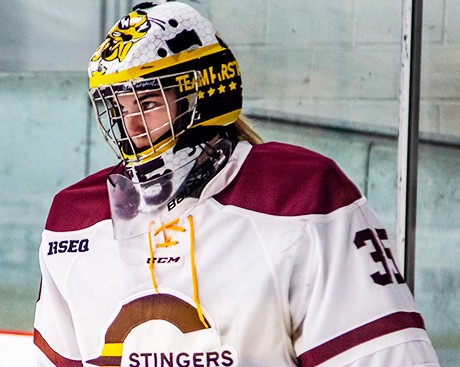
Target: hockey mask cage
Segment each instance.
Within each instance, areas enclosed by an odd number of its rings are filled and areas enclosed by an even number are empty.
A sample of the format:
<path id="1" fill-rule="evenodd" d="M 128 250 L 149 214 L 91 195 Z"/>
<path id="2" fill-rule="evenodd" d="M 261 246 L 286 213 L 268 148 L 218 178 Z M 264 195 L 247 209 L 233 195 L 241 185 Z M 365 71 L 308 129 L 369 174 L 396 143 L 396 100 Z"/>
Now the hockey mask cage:
<path id="1" fill-rule="evenodd" d="M 127 166 L 139 164 L 151 159 L 175 145 L 177 138 L 188 128 L 193 124 L 196 110 L 198 86 L 198 76 L 196 71 L 189 71 L 181 73 L 168 75 L 159 77 L 141 78 L 94 88 L 89 91 L 99 127 L 104 137 L 116 154 Z M 187 79 L 187 87 L 183 85 L 183 79 Z"/>

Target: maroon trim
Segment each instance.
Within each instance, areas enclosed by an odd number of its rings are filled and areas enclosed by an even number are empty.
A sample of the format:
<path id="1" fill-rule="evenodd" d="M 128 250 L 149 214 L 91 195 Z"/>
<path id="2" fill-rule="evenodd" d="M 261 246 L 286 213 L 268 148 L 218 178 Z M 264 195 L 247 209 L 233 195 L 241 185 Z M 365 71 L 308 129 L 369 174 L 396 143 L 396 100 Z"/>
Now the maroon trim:
<path id="1" fill-rule="evenodd" d="M 33 340 L 35 345 L 40 349 L 53 364 L 59 367 L 83 367 L 82 360 L 74 360 L 68 359 L 62 356 L 52 349 L 51 347 L 43 337 L 38 330 L 34 329 L 34 336 Z"/>
<path id="2" fill-rule="evenodd" d="M 196 308 L 184 301 L 174 296 L 166 294 L 156 294 L 152 295 L 148 295 L 130 302 L 122 307 L 119 313 L 106 332 L 105 343 L 123 343 L 133 328 L 150 320 L 158 319 L 167 321 L 175 326 L 185 334 L 191 332 L 204 329 L 204 325 L 200 320 Z M 99 366 L 121 366 L 121 357 L 113 356 L 102 356 L 85 362 Z"/>
<path id="3" fill-rule="evenodd" d="M 169 294 L 152 294 L 136 299 L 124 305 L 115 319 L 106 332 L 106 343 L 122 343 L 126 338 L 133 328 L 148 321 L 158 319 L 167 321 L 174 325 L 184 333 L 196 331 L 205 328 L 203 324 L 200 320 L 196 308 L 181 299 Z"/>
<path id="4" fill-rule="evenodd" d="M 397 312 L 381 318 L 350 331 L 335 338 L 304 353 L 297 358 L 301 367 L 314 367 L 352 348 L 382 336 L 395 332 L 410 328 L 414 328 L 425 329 L 424 321 L 420 314 L 415 312 Z"/>
<path id="5" fill-rule="evenodd" d="M 98 366 L 121 366 L 122 362 L 122 357 L 104 356 L 103 358 L 102 356 L 95 359 L 86 361 L 86 363 L 92 364 Z"/>
<path id="6" fill-rule="evenodd" d="M 291 145 L 279 143 L 265 143 L 253 147 L 234 180 L 221 192 L 215 195 L 215 199 L 223 205 L 231 205 L 262 213 L 280 216 L 293 216 L 313 214 L 326 214 L 352 203 L 360 198 L 361 194 L 357 188 L 331 159 L 307 149 Z"/>
<path id="7" fill-rule="evenodd" d="M 38 303 L 40 301 L 41 297 L 42 287 L 43 277 L 41 276 L 40 280 L 38 293 L 36 302 Z"/>
<path id="8" fill-rule="evenodd" d="M 71 186 L 59 192 L 54 198 L 47 220 L 45 227 L 47 230 L 59 232 L 84 229 L 106 219 L 110 219 L 111 217 L 107 185 L 107 179 L 109 174 L 113 171 L 113 166 L 91 175 Z"/>

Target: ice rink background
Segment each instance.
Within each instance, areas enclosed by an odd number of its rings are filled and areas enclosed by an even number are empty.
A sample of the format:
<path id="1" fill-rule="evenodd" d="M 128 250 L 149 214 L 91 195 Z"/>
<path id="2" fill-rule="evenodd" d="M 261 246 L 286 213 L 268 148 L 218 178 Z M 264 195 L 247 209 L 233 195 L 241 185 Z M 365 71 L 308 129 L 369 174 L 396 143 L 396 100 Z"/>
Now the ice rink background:
<path id="1" fill-rule="evenodd" d="M 401 15 L 401 2 L 298 0 L 288 0 L 282 4 L 270 0 L 236 1 L 203 1 L 199 5 L 212 19 L 236 53 L 243 74 L 245 97 L 244 111 L 253 118 L 254 124 L 266 140 L 278 140 L 302 145 L 334 158 L 366 195 L 389 229 L 394 235 L 396 207 L 396 180 L 399 62 Z M 56 3 L 52 0 L 7 2 L 3 5 L 0 20 L 8 31 L 2 35 L 0 62 L 0 106 L 2 158 L 0 162 L 0 329 L 32 331 L 34 307 L 40 280 L 36 250 L 53 194 L 88 174 L 116 162 L 97 131 L 87 97 L 85 69 L 88 58 L 100 40 L 102 30 L 129 7 L 130 1 L 105 2 L 85 0 L 72 3 Z M 460 366 L 460 185 L 460 27 L 453 20 L 460 16 L 460 2 L 437 0 L 425 3 L 421 115 L 422 143 L 420 147 L 417 232 L 416 301 L 425 318 L 428 330 L 445 367 Z M 8 336 L 27 344 L 31 338 Z"/>
<path id="2" fill-rule="evenodd" d="M 32 340 L 32 336 L 27 334 L 13 334 L 0 331 L 0 365 L 7 367 L 26 367 L 35 366 Z"/>

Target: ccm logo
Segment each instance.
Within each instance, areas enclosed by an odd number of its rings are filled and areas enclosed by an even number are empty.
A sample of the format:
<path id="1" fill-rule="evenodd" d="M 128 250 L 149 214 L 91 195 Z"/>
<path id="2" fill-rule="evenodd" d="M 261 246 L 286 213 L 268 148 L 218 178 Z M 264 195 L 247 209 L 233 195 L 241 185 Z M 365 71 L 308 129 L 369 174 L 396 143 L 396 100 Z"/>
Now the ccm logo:
<path id="1" fill-rule="evenodd" d="M 89 239 L 82 239 L 80 240 L 69 240 L 57 241 L 49 242 L 49 250 L 47 255 L 53 255 L 59 253 L 72 253 L 87 252 L 89 249 Z"/>
<path id="2" fill-rule="evenodd" d="M 169 263 L 167 264 L 172 263 L 180 264 L 182 263 L 181 259 L 182 261 L 181 257 L 154 257 L 153 259 L 153 263 L 164 264 Z M 152 258 L 148 258 L 147 260 L 147 264 L 149 264 L 152 262 Z"/>

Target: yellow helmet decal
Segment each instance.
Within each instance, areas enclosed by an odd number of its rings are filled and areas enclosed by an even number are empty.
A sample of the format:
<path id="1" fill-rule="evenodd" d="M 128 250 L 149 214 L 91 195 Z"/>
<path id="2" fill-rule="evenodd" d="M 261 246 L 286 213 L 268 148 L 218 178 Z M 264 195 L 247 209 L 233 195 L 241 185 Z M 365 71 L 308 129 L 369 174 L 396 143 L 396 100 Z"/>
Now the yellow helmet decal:
<path id="1" fill-rule="evenodd" d="M 158 19 L 148 17 L 146 12 L 141 11 L 135 11 L 130 13 L 126 16 L 120 19 L 118 23 L 111 29 L 104 42 L 96 50 L 91 59 L 92 63 L 101 59 L 108 61 L 116 60 L 123 61 L 135 42 L 137 42 L 145 36 L 150 28 L 152 23 L 155 23 L 162 27 L 164 22 Z"/>
<path id="2" fill-rule="evenodd" d="M 103 85 L 108 85 L 122 82 L 140 77 L 163 69 L 201 57 L 226 50 L 219 43 L 203 47 L 176 55 L 171 56 L 135 67 L 114 73 L 110 74 L 105 74 L 104 70 L 96 70 L 92 71 L 89 80 L 90 88 L 94 88 Z"/>

